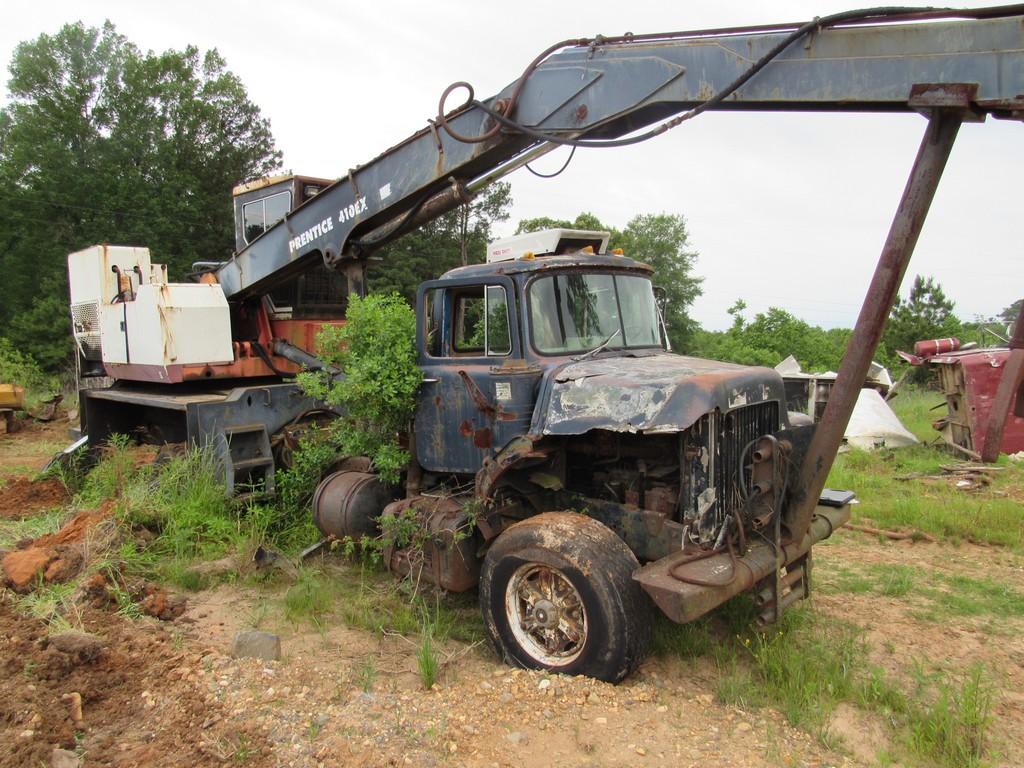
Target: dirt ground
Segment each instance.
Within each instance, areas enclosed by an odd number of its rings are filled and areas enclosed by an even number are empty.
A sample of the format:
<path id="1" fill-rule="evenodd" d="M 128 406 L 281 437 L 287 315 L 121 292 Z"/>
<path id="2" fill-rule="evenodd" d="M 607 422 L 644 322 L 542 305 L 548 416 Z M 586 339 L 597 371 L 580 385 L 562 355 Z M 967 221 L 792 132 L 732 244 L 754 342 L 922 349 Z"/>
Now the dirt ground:
<path id="1" fill-rule="evenodd" d="M 442 669 L 434 690 L 423 691 L 416 665 L 417 639 L 347 628 L 337 619 L 318 629 L 307 622 L 296 627 L 267 609 L 267 592 L 236 584 L 189 595 L 186 610 L 171 621 L 120 616 L 115 605 L 85 608 L 75 619 L 87 636 L 76 645 L 49 634 L 43 623 L 14 608 L 14 594 L 0 594 L 0 745 L 0 766 L 54 765 L 53 749 L 67 749 L 84 766 L 242 765 L 263 766 L 646 766 L 875 766 L 889 736 L 884 723 L 851 706 L 840 706 L 832 719 L 828 749 L 817 735 L 789 726 L 784 716 L 770 708 L 750 711 L 716 701 L 717 672 L 709 659 L 650 658 L 621 686 L 510 669 L 489 648 L 450 642 L 437 649 Z M 937 622 L 908 609 L 907 599 L 821 590 L 812 598 L 817 612 L 864 627 L 873 660 L 899 678 L 918 661 L 958 671 L 978 660 L 999 675 L 989 760 L 992 765 L 1024 765 L 1024 619 L 959 617 Z M 1024 591 L 1024 559 L 995 547 L 881 541 L 865 534 L 842 530 L 815 551 L 815 570 L 825 583 L 842 569 L 869 570 L 880 565 L 911 565 L 916 572 L 986 577 Z M 228 651 L 235 632 L 256 624 L 281 636 L 283 659 L 270 662 L 232 658 Z M 11 466 L 41 466 L 49 456 L 32 439 L 18 458 L 0 438 L 0 460 Z M 52 432 L 43 430 L 38 442 L 54 441 Z M 81 701 L 81 719 L 76 721 L 76 693 Z"/>

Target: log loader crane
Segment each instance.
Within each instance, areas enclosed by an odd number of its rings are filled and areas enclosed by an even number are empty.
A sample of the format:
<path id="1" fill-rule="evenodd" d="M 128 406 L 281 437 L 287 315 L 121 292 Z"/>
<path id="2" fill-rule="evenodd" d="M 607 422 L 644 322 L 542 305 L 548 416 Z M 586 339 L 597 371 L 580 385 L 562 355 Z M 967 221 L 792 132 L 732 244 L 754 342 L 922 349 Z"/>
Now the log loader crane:
<path id="1" fill-rule="evenodd" d="M 327 538 L 373 532 L 381 515 L 415 514 L 432 534 L 417 557 L 397 546 L 385 553 L 388 566 L 401 573 L 414 568 L 446 590 L 479 589 L 481 609 L 496 649 L 515 664 L 618 681 L 636 667 L 648 649 L 652 604 L 679 623 L 695 619 L 740 592 L 751 592 L 766 624 L 810 592 L 811 547 L 849 519 L 848 497 L 825 491 L 825 481 L 961 122 L 1024 118 L 1024 5 L 976 10 L 880 9 L 842 13 L 800 24 L 567 40 L 544 50 L 513 83 L 492 98 L 477 99 L 468 83 L 450 85 L 429 125 L 336 181 L 291 177 L 236 188 L 237 252 L 225 263 L 208 264 L 198 283 L 173 285 L 142 249 L 101 246 L 69 256 L 74 323 L 84 369 L 115 377 L 114 387 L 82 390 L 83 427 L 94 443 L 117 431 L 216 446 L 230 486 L 261 476 L 271 490 L 274 444 L 283 429 L 317 408 L 287 377 L 301 367 L 317 367 L 311 333 L 321 322 L 341 320 L 346 296 L 364 293 L 366 259 L 384 243 L 468 201 L 480 189 L 558 146 L 614 147 L 646 141 L 708 110 L 866 111 L 919 113 L 927 117 L 926 131 L 823 417 L 816 427 L 788 417 L 781 378 L 774 372 L 670 354 L 645 263 L 608 251 L 606 234 L 563 230 L 533 234 L 492 244 L 485 263 L 456 269 L 418 289 L 417 347 L 424 380 L 409 440 L 413 456 L 402 489 L 386 488 L 358 457 L 323 481 L 314 498 L 314 517 Z M 446 109 L 454 91 L 467 94 L 461 107 Z"/>

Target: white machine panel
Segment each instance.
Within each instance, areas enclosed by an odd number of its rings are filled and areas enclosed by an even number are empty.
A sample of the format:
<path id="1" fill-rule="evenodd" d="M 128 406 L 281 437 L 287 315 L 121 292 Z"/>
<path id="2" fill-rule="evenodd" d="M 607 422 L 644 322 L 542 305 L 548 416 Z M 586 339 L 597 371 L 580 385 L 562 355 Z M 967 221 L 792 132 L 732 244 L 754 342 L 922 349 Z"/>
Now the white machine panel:
<path id="1" fill-rule="evenodd" d="M 193 365 L 231 362 L 233 358 L 228 304 L 220 286 L 216 284 L 151 284 L 139 286 L 134 301 L 101 305 L 101 339 L 104 362 L 163 367 L 175 365 Z"/>
<path id="2" fill-rule="evenodd" d="M 101 307 L 115 300 L 119 291 L 118 276 L 113 270 L 115 266 L 131 280 L 133 291 L 142 282 L 149 282 L 154 270 L 163 269 L 166 275 L 166 267 L 151 264 L 149 249 L 136 247 L 101 245 L 88 248 L 68 255 L 68 268 L 73 335 L 81 353 L 88 360 L 101 360 Z"/>
<path id="3" fill-rule="evenodd" d="M 68 269 L 71 305 L 97 301 L 103 304 L 114 300 L 118 292 L 118 283 L 117 276 L 113 271 L 113 267 L 117 267 L 125 274 L 131 275 L 134 287 L 138 288 L 140 272 L 144 281 L 149 283 L 151 271 L 150 251 L 146 248 L 125 246 L 98 245 L 68 255 Z M 139 273 L 135 273 L 135 267 L 139 267 Z"/>
<path id="4" fill-rule="evenodd" d="M 487 262 L 514 260 L 528 254 L 537 256 L 573 252 L 588 246 L 593 248 L 594 253 L 606 253 L 610 236 L 608 232 L 565 229 L 550 229 L 522 234 L 492 242 L 488 247 Z"/>

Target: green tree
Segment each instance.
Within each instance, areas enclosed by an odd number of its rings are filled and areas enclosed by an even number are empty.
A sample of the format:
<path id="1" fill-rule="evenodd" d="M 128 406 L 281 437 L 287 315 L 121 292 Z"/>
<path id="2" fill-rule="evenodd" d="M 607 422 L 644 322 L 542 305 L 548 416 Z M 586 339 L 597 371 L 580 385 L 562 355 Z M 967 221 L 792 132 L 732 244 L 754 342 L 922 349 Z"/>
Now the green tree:
<path id="1" fill-rule="evenodd" d="M 1016 321 L 1019 315 L 1024 299 L 1018 299 L 1000 313 L 999 319 L 1005 323 L 1012 323 Z"/>
<path id="2" fill-rule="evenodd" d="M 664 289 L 665 303 L 664 314 L 670 340 L 677 351 L 690 348 L 698 326 L 688 313 L 693 301 L 702 293 L 701 278 L 693 274 L 697 253 L 689 249 L 688 236 L 684 217 L 677 214 L 641 214 L 633 217 L 622 231 L 605 225 L 592 213 L 582 212 L 574 221 L 560 220 L 544 217 L 522 220 L 517 229 L 517 234 L 552 228 L 564 228 L 609 231 L 610 237 L 609 248 L 621 248 L 627 256 L 649 264 L 655 269 L 654 283 Z"/>
<path id="3" fill-rule="evenodd" d="M 665 290 L 664 316 L 669 336 L 675 348 L 682 350 L 690 346 L 697 324 L 689 315 L 689 308 L 702 292 L 701 285 L 703 279 L 692 274 L 698 253 L 688 248 L 688 235 L 684 218 L 677 214 L 640 214 L 631 219 L 621 234 L 617 244 L 628 256 L 649 264 L 655 269 L 655 283 Z"/>
<path id="4" fill-rule="evenodd" d="M 490 186 L 474 200 L 410 232 L 376 252 L 368 272 L 368 283 L 371 292 L 377 294 L 397 293 L 410 303 L 414 302 L 416 291 L 421 282 L 437 278 L 446 271 L 461 265 L 483 261 L 488 243 L 493 239 L 493 224 L 508 219 L 512 201 L 510 184 L 499 182 Z"/>
<path id="5" fill-rule="evenodd" d="M 0 251 L 5 278 L 0 284 L 0 318 L 13 342 L 51 370 L 65 361 L 70 346 L 65 255 L 98 242 L 149 246 L 155 261 L 169 264 L 172 279 L 181 279 L 193 261 L 226 258 L 234 246 L 230 191 L 234 184 L 266 175 L 280 165 L 267 121 L 248 98 L 244 87 L 215 50 L 202 54 L 196 48 L 142 53 L 108 22 L 100 30 L 76 23 L 18 46 L 10 64 L 9 103 L 0 113 Z"/>
<path id="6" fill-rule="evenodd" d="M 821 372 L 827 370 L 837 370 L 843 355 L 851 332 L 847 329 L 824 329 L 809 324 L 778 307 L 770 307 L 766 312 L 757 314 L 748 322 L 742 314 L 748 305 L 740 298 L 728 311 L 733 317 L 732 327 L 725 332 L 699 331 L 695 334 L 694 349 L 699 356 L 750 365 L 774 366 L 792 354 L 806 372 Z"/>
<path id="7" fill-rule="evenodd" d="M 947 298 L 940 284 L 932 278 L 917 275 L 906 299 L 898 297 L 890 313 L 888 323 L 883 335 L 882 342 L 886 363 L 892 365 L 898 361 L 897 350 L 912 351 L 915 341 L 955 336 L 962 331 L 962 324 L 953 313 L 955 303 Z"/>

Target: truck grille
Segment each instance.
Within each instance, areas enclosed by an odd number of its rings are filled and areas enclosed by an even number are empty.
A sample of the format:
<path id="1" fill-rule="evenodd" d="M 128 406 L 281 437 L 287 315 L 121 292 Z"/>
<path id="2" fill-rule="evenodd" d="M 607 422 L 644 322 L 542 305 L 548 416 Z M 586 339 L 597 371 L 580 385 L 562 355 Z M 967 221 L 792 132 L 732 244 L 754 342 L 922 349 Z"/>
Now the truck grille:
<path id="1" fill-rule="evenodd" d="M 719 429 L 716 436 L 715 486 L 717 498 L 724 501 L 723 516 L 743 504 L 743 498 L 740 489 L 739 471 L 742 452 L 747 445 L 761 436 L 774 433 L 780 428 L 779 417 L 779 404 L 773 400 L 745 406 L 719 415 Z"/>
<path id="2" fill-rule="evenodd" d="M 759 437 L 777 432 L 780 428 L 778 402 L 768 401 L 740 407 L 725 413 L 716 412 L 706 415 L 691 427 L 683 437 L 682 451 L 683 517 L 694 521 L 698 538 L 704 543 L 713 542 L 727 517 L 744 502 L 740 489 L 739 468 L 744 448 Z"/>

